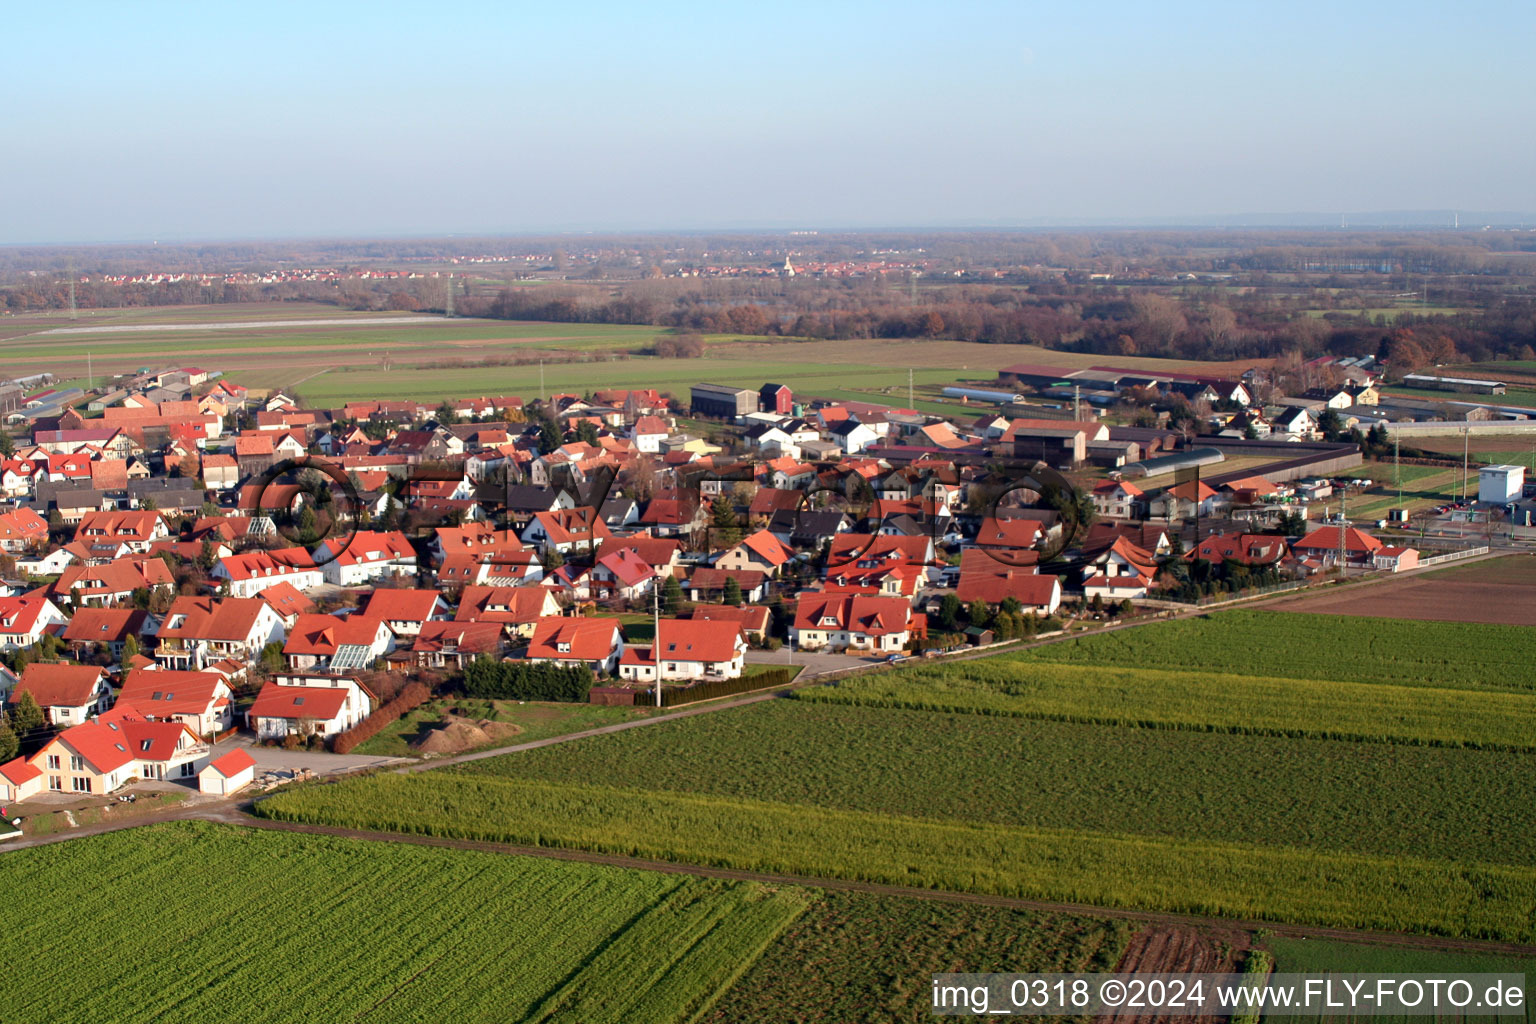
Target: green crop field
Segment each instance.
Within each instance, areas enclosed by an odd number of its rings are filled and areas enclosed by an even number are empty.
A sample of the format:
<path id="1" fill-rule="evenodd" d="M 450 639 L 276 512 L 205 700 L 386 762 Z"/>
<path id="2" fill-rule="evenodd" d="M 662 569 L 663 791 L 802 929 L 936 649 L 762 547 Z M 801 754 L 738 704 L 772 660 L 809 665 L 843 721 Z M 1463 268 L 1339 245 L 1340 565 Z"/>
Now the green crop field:
<path id="1" fill-rule="evenodd" d="M 1313 939 L 1266 937 L 1259 942 L 1275 956 L 1275 972 L 1321 974 L 1361 973 L 1366 974 L 1412 974 L 1424 977 L 1445 977 L 1469 973 L 1491 973 L 1536 974 L 1536 959 L 1461 952 L 1448 952 Z M 1523 1012 L 1509 1015 L 1444 1014 L 1435 1019 L 1460 1024 L 1527 1024 L 1536 1020 L 1536 1009 L 1528 1001 Z M 1360 1020 L 1362 1016 L 1320 1013 L 1311 1015 L 1264 1016 L 1264 1021 L 1304 1024 L 1342 1024 Z M 1423 1016 L 1373 1014 L 1368 1015 L 1372 1024 L 1420 1024 L 1430 1018 Z"/>
<path id="2" fill-rule="evenodd" d="M 1519 407 L 1524 408 L 1536 408 L 1536 390 L 1511 387 L 1502 395 L 1463 393 L 1397 386 L 1391 386 L 1383 389 L 1383 395 L 1422 398 L 1446 402 L 1456 402 Z"/>
<path id="3" fill-rule="evenodd" d="M 1127 942 L 1129 929 L 1124 923 L 1077 917 L 1033 914 L 997 908 L 875 896 L 861 893 L 828 892 L 790 925 L 703 1019 L 704 1024 L 740 1024 L 744 1022 L 829 1022 L 874 1020 L 915 1024 L 932 1020 L 930 975 L 963 968 L 969 972 L 1064 972 L 1113 970 Z"/>
<path id="4" fill-rule="evenodd" d="M 1536 870 L 1528 867 L 1245 844 L 1228 840 L 1223 803 L 1206 803 L 1200 840 L 934 820 L 733 797 L 446 773 L 386 774 L 281 793 L 257 805 L 258 813 L 277 819 L 343 825 L 365 829 L 568 847 L 756 871 L 837 878 L 1145 909 L 1347 927 L 1530 941 L 1536 935 Z M 1135 817 L 1136 794 L 1125 793 L 1118 806 L 1120 822 Z M 1421 831 L 1452 827 L 1418 807 Z M 1283 793 L 1270 814 L 1290 810 Z"/>
<path id="5" fill-rule="evenodd" d="M 301 821 L 587 848 L 747 868 L 1126 906 L 1459 934 L 1526 934 L 1536 905 L 1536 807 L 1527 799 L 1530 755 L 1507 752 L 1109 726 L 778 700 L 706 717 L 591 739 L 415 776 L 379 776 L 283 793 L 259 804 L 262 813 Z"/>
<path id="6" fill-rule="evenodd" d="M 421 756 L 409 743 L 424 729 L 441 721 L 446 711 L 452 709 L 461 717 L 475 720 L 486 719 L 516 728 L 514 733 L 496 736 L 487 746 L 495 747 L 529 742 L 654 715 L 654 709 L 630 707 L 609 707 L 586 704 L 556 704 L 506 700 L 441 699 L 431 701 L 403 716 L 355 748 L 355 753 L 381 756 L 408 757 Z"/>
<path id="7" fill-rule="evenodd" d="M 1048 645 L 1024 656 L 1042 662 L 1155 668 L 1239 674 L 1257 678 L 1280 677 L 1536 693 L 1536 676 L 1519 668 L 1536 662 L 1536 630 L 1518 626 L 1308 615 L 1261 611 L 1231 610 L 1149 627 L 1130 629 Z"/>
<path id="8" fill-rule="evenodd" d="M 1016 653 L 954 664 L 922 664 L 890 672 L 855 676 L 828 686 L 797 691 L 797 699 L 814 702 L 973 713 L 1062 721 L 1245 734 L 1357 740 L 1536 752 L 1536 700 L 1526 695 L 1453 689 L 1101 666 L 1087 673 L 1078 665 L 1047 663 Z"/>
<path id="9" fill-rule="evenodd" d="M 682 1023 L 705 1011 L 815 897 L 811 892 L 527 858 L 188 823 L 151 826 L 5 855 L 0 870 L 13 909 L 8 934 L 17 947 L 46 952 L 0 978 L 0 1000 L 6 1022 L 199 1021 L 234 1015 L 243 1021 L 559 1021 L 609 1024 Z"/>

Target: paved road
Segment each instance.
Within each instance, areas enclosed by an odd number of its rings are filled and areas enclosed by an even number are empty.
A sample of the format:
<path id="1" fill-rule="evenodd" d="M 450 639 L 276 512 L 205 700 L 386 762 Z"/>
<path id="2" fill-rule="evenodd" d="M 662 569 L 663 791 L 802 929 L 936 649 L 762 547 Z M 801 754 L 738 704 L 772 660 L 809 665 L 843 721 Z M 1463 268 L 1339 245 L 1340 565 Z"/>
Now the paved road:
<path id="1" fill-rule="evenodd" d="M 292 750 L 257 745 L 250 736 L 238 736 L 220 743 L 213 751 L 214 759 L 236 748 L 244 748 L 257 762 L 258 770 L 308 769 L 322 775 L 345 773 L 364 769 L 384 767 L 402 762 L 401 758 L 354 754 L 338 754 L 321 751 Z"/>

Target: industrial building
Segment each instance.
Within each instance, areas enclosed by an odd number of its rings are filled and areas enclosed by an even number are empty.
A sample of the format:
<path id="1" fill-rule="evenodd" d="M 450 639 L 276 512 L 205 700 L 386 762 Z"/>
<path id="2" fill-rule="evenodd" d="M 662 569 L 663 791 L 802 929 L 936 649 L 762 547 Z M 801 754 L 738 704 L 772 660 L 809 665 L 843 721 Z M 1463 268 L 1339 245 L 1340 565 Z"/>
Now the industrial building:
<path id="1" fill-rule="evenodd" d="M 1521 465 L 1506 465 L 1483 466 L 1479 472 L 1479 490 L 1478 499 L 1480 503 L 1500 505 L 1521 500 L 1523 493 L 1525 467 Z"/>
<path id="2" fill-rule="evenodd" d="M 715 417 L 732 420 L 758 410 L 759 392 L 751 389 L 710 384 L 696 384 L 691 387 L 691 407 L 694 415 Z"/>
<path id="3" fill-rule="evenodd" d="M 1492 380 L 1438 376 L 1419 374 L 1406 374 L 1402 380 L 1403 386 L 1424 389 L 1456 392 L 1501 395 L 1506 393 L 1507 387 L 1504 382 Z"/>

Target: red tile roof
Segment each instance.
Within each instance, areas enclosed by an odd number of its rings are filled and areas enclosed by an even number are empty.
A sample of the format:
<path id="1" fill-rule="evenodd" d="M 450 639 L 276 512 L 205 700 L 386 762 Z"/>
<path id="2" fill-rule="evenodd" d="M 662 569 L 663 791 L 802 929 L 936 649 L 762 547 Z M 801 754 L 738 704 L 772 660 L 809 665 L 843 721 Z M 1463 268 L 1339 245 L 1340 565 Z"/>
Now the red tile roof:
<path id="1" fill-rule="evenodd" d="M 163 718 L 175 715 L 201 715 L 207 713 L 219 698 L 229 692 L 224 677 L 214 672 L 154 670 L 129 672 L 118 695 L 116 708 L 130 707 L 144 718 Z"/>
<path id="2" fill-rule="evenodd" d="M 347 687 L 318 687 L 287 685 L 268 682 L 260 692 L 248 711 L 250 718 L 314 719 L 325 722 L 333 718 L 343 709 L 349 691 Z"/>
<path id="3" fill-rule="evenodd" d="M 584 618 L 542 617 L 536 622 L 534 634 L 527 651 L 527 657 L 587 662 L 604 661 L 613 652 L 615 637 L 619 632 L 616 620 L 609 618 Z M 562 645 L 568 646 L 566 650 L 560 650 Z"/>
<path id="4" fill-rule="evenodd" d="M 255 759 L 243 748 L 235 748 L 210 762 L 207 767 L 228 779 L 256 765 Z"/>
<path id="5" fill-rule="evenodd" d="M 80 707 L 91 703 L 95 698 L 97 685 L 104 675 L 101 668 L 70 663 L 34 663 L 26 666 L 11 698 L 13 702 L 24 692 L 30 692 L 40 707 Z"/>
<path id="6" fill-rule="evenodd" d="M 508 624 L 526 624 L 538 620 L 543 613 L 550 592 L 541 587 L 501 587 L 467 586 L 462 592 L 456 616 L 456 621 L 484 621 Z"/>

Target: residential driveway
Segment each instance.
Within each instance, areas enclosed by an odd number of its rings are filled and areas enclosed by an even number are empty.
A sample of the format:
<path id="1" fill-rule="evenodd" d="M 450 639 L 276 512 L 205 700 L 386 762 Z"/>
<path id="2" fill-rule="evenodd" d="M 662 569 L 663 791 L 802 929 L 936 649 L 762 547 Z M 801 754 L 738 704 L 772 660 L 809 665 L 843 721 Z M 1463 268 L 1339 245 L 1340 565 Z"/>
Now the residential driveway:
<path id="1" fill-rule="evenodd" d="M 782 649 L 776 652 L 749 650 L 746 654 L 747 664 L 805 666 L 805 671 L 797 678 L 802 681 L 816 675 L 879 663 L 886 660 L 887 655 L 856 655 L 822 652 L 789 651 Z"/>
<path id="2" fill-rule="evenodd" d="M 398 758 L 353 754 L 335 754 L 323 751 L 296 750 L 290 751 L 282 748 L 256 745 L 251 737 L 239 736 L 217 745 L 213 754 L 215 758 L 236 748 L 245 748 L 257 764 L 257 775 L 266 770 L 289 771 L 299 769 L 307 769 L 323 775 L 347 772 L 365 768 L 386 766 L 405 762 Z"/>

